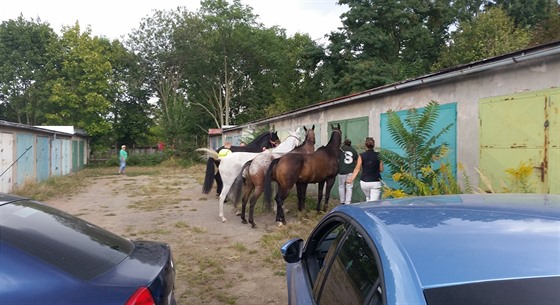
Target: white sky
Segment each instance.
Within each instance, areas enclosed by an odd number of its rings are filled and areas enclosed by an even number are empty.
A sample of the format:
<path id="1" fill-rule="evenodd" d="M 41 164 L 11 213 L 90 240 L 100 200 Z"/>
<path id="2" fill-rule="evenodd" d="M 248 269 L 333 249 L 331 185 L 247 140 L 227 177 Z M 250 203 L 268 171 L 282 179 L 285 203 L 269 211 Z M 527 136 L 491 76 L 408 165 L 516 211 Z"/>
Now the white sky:
<path id="1" fill-rule="evenodd" d="M 48 22 L 53 29 L 59 33 L 63 26 L 73 25 L 77 20 L 83 29 L 89 25 L 92 30 L 93 35 L 105 36 L 111 39 L 118 39 L 127 34 L 133 29 L 138 27 L 142 18 L 147 16 L 151 16 L 154 10 L 168 10 L 183 6 L 192 11 L 197 10 L 200 6 L 200 0 L 0 0 L 0 22 L 15 19 L 21 14 L 27 20 L 40 18 L 44 22 Z M 292 35 L 296 32 L 307 33 L 315 40 L 320 39 L 325 35 L 341 26 L 340 15 L 347 10 L 345 6 L 336 5 L 337 0 L 240 0 L 243 4 L 251 6 L 254 14 L 259 15 L 257 20 L 269 27 L 277 25 L 287 30 L 287 35 Z"/>

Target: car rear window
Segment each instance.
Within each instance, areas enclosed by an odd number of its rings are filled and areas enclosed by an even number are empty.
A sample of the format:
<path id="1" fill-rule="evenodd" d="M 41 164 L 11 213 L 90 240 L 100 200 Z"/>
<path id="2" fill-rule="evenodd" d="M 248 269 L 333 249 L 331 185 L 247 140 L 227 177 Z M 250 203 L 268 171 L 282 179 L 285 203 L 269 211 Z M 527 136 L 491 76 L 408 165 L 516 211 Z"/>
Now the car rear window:
<path id="1" fill-rule="evenodd" d="M 134 247 L 132 242 L 78 218 L 43 204 L 30 201 L 19 201 L 13 203 L 0 206 L 0 242 L 8 244 L 25 252 L 74 276 L 84 280 L 89 280 L 113 268 L 130 254 Z"/>
<path id="2" fill-rule="evenodd" d="M 463 284 L 459 285 L 426 289 L 424 292 L 428 305 L 468 304 L 486 305 L 495 304 L 522 305 L 530 304 L 547 305 L 556 305 L 560 304 L 560 277 L 546 277 L 542 278 L 530 278 L 480 282 Z"/>

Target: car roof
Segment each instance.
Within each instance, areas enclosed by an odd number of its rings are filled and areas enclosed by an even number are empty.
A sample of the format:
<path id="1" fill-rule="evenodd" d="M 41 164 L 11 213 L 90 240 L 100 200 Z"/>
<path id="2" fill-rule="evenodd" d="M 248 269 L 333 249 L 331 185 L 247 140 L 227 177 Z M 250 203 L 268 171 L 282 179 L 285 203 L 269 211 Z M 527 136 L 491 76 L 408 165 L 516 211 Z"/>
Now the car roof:
<path id="1" fill-rule="evenodd" d="M 3 259 L 8 259 L 8 250 L 11 254 L 21 251 L 17 256 L 21 258 L 18 263 L 24 261 L 24 257 L 31 257 L 83 280 L 90 280 L 112 269 L 125 259 L 132 251 L 134 247 L 131 241 L 62 211 L 44 204 L 34 201 L 26 200 L 22 198 L 4 196 L 1 200 L 9 200 L 0 205 L 0 242 Z M 8 272 L 2 269 L 0 273 Z"/>
<path id="2" fill-rule="evenodd" d="M 451 195 L 388 200 L 340 207 L 334 210 L 347 214 L 360 224 L 376 244 L 385 270 L 397 277 L 405 269 L 409 270 L 423 288 L 430 288 L 502 279 L 560 276 L 560 196 L 554 195 L 522 194 L 471 194 L 469 195 Z"/>
<path id="3" fill-rule="evenodd" d="M 14 195 L 9 194 L 5 193 L 0 193 L 0 205 L 3 204 L 15 201 L 21 200 L 25 200 L 25 198 Z"/>

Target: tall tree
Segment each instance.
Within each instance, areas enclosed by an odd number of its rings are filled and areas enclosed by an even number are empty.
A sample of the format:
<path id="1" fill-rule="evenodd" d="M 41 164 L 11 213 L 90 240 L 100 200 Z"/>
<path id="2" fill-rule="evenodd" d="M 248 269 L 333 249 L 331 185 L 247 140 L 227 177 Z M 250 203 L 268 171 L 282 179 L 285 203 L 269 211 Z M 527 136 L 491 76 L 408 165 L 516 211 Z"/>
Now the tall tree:
<path id="1" fill-rule="evenodd" d="M 52 91 L 48 101 L 49 105 L 48 113 L 45 114 L 46 124 L 55 125 L 72 125 L 85 131 L 95 140 L 111 131 L 111 125 L 107 119 L 111 103 L 109 97 L 111 90 L 110 85 L 112 66 L 106 55 L 106 45 L 101 42 L 100 38 L 91 36 L 91 31 L 88 27 L 84 32 L 80 32 L 80 27 L 77 22 L 74 26 L 64 27 L 62 36 L 59 42 L 60 46 L 57 60 L 60 64 L 58 71 L 58 78 L 52 81 L 51 87 Z"/>
<path id="2" fill-rule="evenodd" d="M 256 119 L 266 116 L 271 116 L 313 104 L 322 100 L 321 83 L 321 77 L 317 77 L 318 69 L 324 57 L 323 49 L 306 34 L 301 34 L 297 33 L 292 37 L 286 37 L 280 33 L 276 33 L 274 37 L 270 37 L 269 41 L 263 40 L 262 41 L 266 47 L 260 48 L 264 53 L 264 57 L 269 58 L 265 62 L 270 72 L 268 73 L 273 79 L 268 90 L 263 90 L 259 99 L 265 103 L 262 109 L 266 109 L 266 112 L 251 111 L 252 119 Z M 266 84 L 266 80 L 262 80 L 257 83 Z M 259 73 L 256 75 L 263 75 Z"/>
<path id="3" fill-rule="evenodd" d="M 326 99 L 368 89 L 426 73 L 437 58 L 439 50 L 446 40 L 449 27 L 457 22 L 457 18 L 467 18 L 469 12 L 484 0 L 466 0 L 450 2 L 446 0 L 423 1 L 411 0 L 396 1 L 392 0 L 339 0 L 339 4 L 349 5 L 349 10 L 341 16 L 343 25 L 340 31 L 331 33 L 329 37 L 330 43 L 327 48 L 327 55 L 322 74 L 326 78 L 324 82 L 330 87 L 325 88 Z"/>
<path id="4" fill-rule="evenodd" d="M 310 89 L 317 84 L 313 82 L 313 74 L 320 60 L 321 49 L 306 35 L 296 35 L 287 39 L 284 29 L 275 27 L 267 28 L 258 22 L 250 7 L 242 5 L 239 1 L 210 0 L 202 2 L 201 10 L 194 16 L 190 14 L 184 18 L 184 25 L 178 27 L 174 36 L 178 59 L 185 77 L 183 85 L 188 95 L 188 104 L 202 108 L 212 119 L 215 127 L 241 123 L 262 118 L 286 109 L 301 107 L 320 100 L 320 91 Z"/>
<path id="5" fill-rule="evenodd" d="M 40 19 L 34 20 L 25 20 L 22 15 L 15 20 L 3 21 L 0 27 L 0 117 L 8 120 L 26 124 L 39 125 L 44 122 L 44 103 L 48 97 L 47 83 L 52 65 L 52 52 L 57 42 L 57 36 L 47 23 L 43 23 Z"/>
<path id="6" fill-rule="evenodd" d="M 111 63 L 112 69 L 112 73 L 109 100 L 111 101 L 110 114 L 109 116 L 112 121 L 112 127 L 113 131 L 105 143 L 114 143 L 114 147 L 117 148 L 124 143 L 130 147 L 137 145 L 152 145 L 156 143 L 148 143 L 148 139 L 150 135 L 150 129 L 153 125 L 152 105 L 148 102 L 151 96 L 151 91 L 147 85 L 147 74 L 144 66 L 137 64 L 141 61 L 138 56 L 128 51 L 119 41 L 115 40 L 111 42 L 105 40 L 107 55 Z"/>
<path id="7" fill-rule="evenodd" d="M 171 11 L 155 11 L 153 15 L 142 20 L 139 28 L 133 31 L 126 42 L 127 47 L 139 58 L 139 62 L 146 74 L 145 86 L 152 90 L 148 94 L 155 98 L 157 105 L 157 110 L 155 114 L 155 120 L 160 127 L 165 142 L 172 147 L 180 147 L 187 141 L 185 132 L 185 128 L 190 124 L 187 117 L 188 111 L 187 96 L 181 85 L 184 76 L 181 70 L 179 60 L 176 55 L 176 49 L 173 38 L 178 24 L 182 23 L 182 18 L 191 14 L 178 9 Z"/>
<path id="8" fill-rule="evenodd" d="M 470 62 L 500 55 L 527 47 L 531 38 L 530 31 L 515 27 L 513 20 L 500 8 L 494 7 L 481 14 L 475 19 L 460 24 L 458 29 L 452 33 L 450 45 L 445 47 L 438 62 L 433 67 L 434 71 L 447 67 Z"/>
<path id="9" fill-rule="evenodd" d="M 185 18 L 187 24 L 177 31 L 176 41 L 179 56 L 182 60 L 182 70 L 186 72 L 184 85 L 189 95 L 189 103 L 197 106 L 204 110 L 213 120 L 216 128 L 232 124 L 232 118 L 235 114 L 231 107 L 232 100 L 241 96 L 251 88 L 250 79 L 247 75 L 247 68 L 255 63 L 248 56 L 248 50 L 244 42 L 254 32 L 252 27 L 256 26 L 255 16 L 250 8 L 243 5 L 237 0 L 230 4 L 224 0 L 206 0 L 201 2 L 201 8 L 195 18 Z"/>

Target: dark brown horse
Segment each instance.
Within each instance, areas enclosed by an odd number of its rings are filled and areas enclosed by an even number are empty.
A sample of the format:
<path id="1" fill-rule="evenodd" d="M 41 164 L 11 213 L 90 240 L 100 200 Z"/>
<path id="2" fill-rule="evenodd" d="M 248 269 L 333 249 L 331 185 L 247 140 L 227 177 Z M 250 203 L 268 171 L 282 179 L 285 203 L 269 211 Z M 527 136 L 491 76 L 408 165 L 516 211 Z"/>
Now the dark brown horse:
<path id="1" fill-rule="evenodd" d="M 244 146 L 231 146 L 230 150 L 233 152 L 262 152 L 264 146 L 266 149 L 271 148 L 275 146 L 275 142 L 279 139 L 276 131 L 268 131 L 263 133 L 257 137 L 251 142 Z M 217 186 L 217 195 L 220 195 L 223 187 L 223 183 L 219 172 L 216 172 L 216 167 L 220 168 L 219 167 L 219 160 L 212 158 L 208 158 L 207 163 L 205 178 L 203 183 L 203 187 L 202 191 L 205 195 L 209 193 L 213 185 L 213 181 L 216 180 Z M 223 147 L 223 146 L 216 149 L 216 152 L 219 152 Z"/>
<path id="2" fill-rule="evenodd" d="M 332 130 L 331 137 L 327 145 L 319 148 L 314 152 L 310 154 L 287 154 L 279 158 L 272 161 L 265 178 L 265 201 L 270 202 L 272 194 L 271 184 L 273 180 L 277 182 L 278 186 L 278 191 L 275 197 L 277 208 L 276 221 L 285 224 L 286 222 L 283 208 L 283 204 L 294 184 L 295 184 L 299 193 L 305 194 L 308 183 L 318 183 L 319 187 L 318 191 L 319 195 L 317 206 L 317 211 L 320 211 L 323 187 L 326 182 L 325 195 L 325 203 L 323 209 L 326 211 L 331 190 L 338 173 L 338 163 L 341 141 L 341 136 L 340 123 L 336 126 L 331 126 Z M 305 206 L 305 198 L 298 198 L 298 210 L 302 211 Z"/>
<path id="3" fill-rule="evenodd" d="M 254 208 L 258 199 L 263 192 L 266 173 L 272 161 L 286 154 L 287 153 L 272 153 L 268 154 L 261 154 L 245 164 L 241 172 L 235 180 L 229 192 L 233 195 L 235 204 L 239 199 L 239 195 L 242 189 L 242 208 L 241 215 L 242 223 L 247 223 L 245 216 L 247 202 L 250 201 L 249 220 L 253 228 L 256 226 L 254 222 Z M 311 129 L 304 128 L 306 134 L 303 142 L 288 153 L 298 153 L 309 154 L 315 151 L 315 140 L 314 124 Z M 271 211 L 270 201 L 268 201 L 267 210 Z M 298 196 L 305 198 L 305 194 L 298 194 Z"/>

